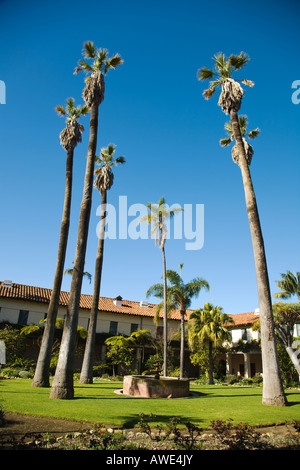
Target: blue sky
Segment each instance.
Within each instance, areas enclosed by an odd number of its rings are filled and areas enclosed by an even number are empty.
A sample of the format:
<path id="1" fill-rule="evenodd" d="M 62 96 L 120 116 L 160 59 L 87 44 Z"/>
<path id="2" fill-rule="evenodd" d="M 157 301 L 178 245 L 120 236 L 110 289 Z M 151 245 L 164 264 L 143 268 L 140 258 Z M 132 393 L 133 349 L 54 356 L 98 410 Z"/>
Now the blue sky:
<path id="1" fill-rule="evenodd" d="M 100 106 L 99 121 L 98 151 L 112 142 L 117 145 L 116 155 L 124 155 L 127 163 L 115 170 L 115 181 L 107 200 L 118 209 L 119 196 L 127 196 L 128 205 L 157 202 L 163 194 L 168 204 L 204 204 L 204 247 L 197 251 L 185 251 L 185 240 L 168 240 L 166 244 L 167 268 L 179 270 L 179 263 L 184 263 L 182 275 L 186 283 L 196 276 L 204 277 L 211 285 L 210 293 L 203 292 L 191 305 L 194 309 L 209 301 L 232 314 L 254 310 L 258 306 L 257 289 L 252 247 L 240 170 L 232 161 L 230 149 L 221 149 L 218 140 L 224 136 L 224 124 L 228 119 L 217 105 L 217 95 L 207 102 L 201 96 L 206 84 L 197 81 L 197 68 L 212 65 L 212 55 L 221 51 L 228 55 L 244 51 L 252 58 L 236 78 L 249 78 L 255 82 L 254 88 L 246 88 L 240 113 L 248 116 L 250 129 L 259 127 L 262 135 L 253 143 L 255 154 L 250 168 L 256 194 L 265 244 L 272 295 L 277 291 L 276 281 L 282 272 L 299 270 L 299 141 L 300 105 L 292 103 L 292 83 L 300 78 L 299 41 L 299 2 L 290 0 L 240 2 L 215 0 L 212 4 L 199 0 L 109 1 L 35 1 L 1 0 L 0 5 L 0 79 L 6 83 L 6 104 L 0 104 L 0 187 L 1 194 L 0 279 L 51 288 L 55 268 L 65 183 L 65 152 L 60 145 L 59 134 L 66 122 L 54 112 L 54 107 L 72 96 L 77 104 L 82 104 L 83 74 L 73 75 L 85 41 L 92 40 L 97 47 L 107 48 L 112 56 L 118 52 L 124 60 L 124 65 L 107 74 L 105 100 Z M 101 295 L 141 301 L 150 285 L 161 281 L 162 269 L 161 253 L 152 240 L 106 240 Z M 66 267 L 71 267 L 74 259 L 88 141 L 89 116 L 81 120 L 85 130 L 82 143 L 75 149 L 74 182 L 71 221 Z M 93 274 L 97 245 L 96 228 L 99 218 L 95 213 L 100 203 L 99 193 L 94 193 L 85 269 Z M 92 294 L 93 285 L 84 279 L 82 292 Z M 62 288 L 69 290 L 71 277 L 65 275 Z"/>

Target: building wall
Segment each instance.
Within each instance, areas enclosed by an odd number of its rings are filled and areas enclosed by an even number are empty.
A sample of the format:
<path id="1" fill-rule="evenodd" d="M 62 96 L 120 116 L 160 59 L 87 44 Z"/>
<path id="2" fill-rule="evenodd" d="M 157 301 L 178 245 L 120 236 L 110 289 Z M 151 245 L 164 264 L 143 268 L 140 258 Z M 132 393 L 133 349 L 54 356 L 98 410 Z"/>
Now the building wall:
<path id="1" fill-rule="evenodd" d="M 259 338 L 259 333 L 254 331 L 250 328 L 242 328 L 238 329 L 233 329 L 231 330 L 232 342 L 235 343 L 242 339 L 247 341 L 258 340 Z"/>
<path id="2" fill-rule="evenodd" d="M 97 333 L 110 333 L 110 328 L 111 322 L 117 322 L 117 334 L 130 335 L 132 330 L 132 325 L 137 325 L 137 329 L 149 329 L 154 338 L 156 335 L 157 327 L 152 317 L 146 317 L 135 315 L 131 315 L 106 312 L 99 312 L 97 322 Z M 18 300 L 0 298 L 0 322 L 8 321 L 13 324 L 18 324 L 19 316 L 21 310 L 28 311 L 27 325 L 32 324 L 37 324 L 46 317 L 48 304 Z M 88 329 L 90 310 L 79 309 L 79 313 L 78 326 Z M 168 320 L 168 336 L 170 337 L 179 331 L 180 326 L 180 322 L 175 320 Z M 66 307 L 59 307 L 57 317 L 64 319 L 66 312 Z M 158 325 L 160 327 L 164 324 L 160 318 Z"/>

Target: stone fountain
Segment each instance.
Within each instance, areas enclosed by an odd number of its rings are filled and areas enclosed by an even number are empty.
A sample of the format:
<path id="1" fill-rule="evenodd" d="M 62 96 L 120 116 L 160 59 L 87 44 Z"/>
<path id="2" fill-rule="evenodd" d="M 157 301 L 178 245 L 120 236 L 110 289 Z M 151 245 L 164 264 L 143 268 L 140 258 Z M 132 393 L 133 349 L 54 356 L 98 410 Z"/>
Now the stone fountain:
<path id="1" fill-rule="evenodd" d="M 189 383 L 189 379 L 180 379 L 172 377 L 164 377 L 159 375 L 159 368 L 157 362 L 157 367 L 153 375 L 130 375 L 124 376 L 122 395 L 147 398 L 182 398 L 190 396 Z"/>

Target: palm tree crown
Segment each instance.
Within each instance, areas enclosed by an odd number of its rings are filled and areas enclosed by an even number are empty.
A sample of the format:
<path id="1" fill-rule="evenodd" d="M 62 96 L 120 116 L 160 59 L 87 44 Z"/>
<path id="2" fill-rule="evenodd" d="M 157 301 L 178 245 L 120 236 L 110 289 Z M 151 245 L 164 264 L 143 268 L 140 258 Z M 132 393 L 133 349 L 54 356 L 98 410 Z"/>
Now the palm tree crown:
<path id="1" fill-rule="evenodd" d="M 56 106 L 55 110 L 61 117 L 66 117 L 66 121 L 67 125 L 60 134 L 60 138 L 61 144 L 66 151 L 71 150 L 75 148 L 78 142 L 81 142 L 82 138 L 81 135 L 84 130 L 84 126 L 77 122 L 80 117 L 86 115 L 89 111 L 89 107 L 85 105 L 81 106 L 79 105 L 75 107 L 75 102 L 74 98 L 68 98 L 66 101 L 66 105 L 64 109 L 64 107 L 60 105 Z"/>
<path id="2" fill-rule="evenodd" d="M 252 147 L 247 141 L 245 137 L 247 136 L 248 138 L 253 139 L 260 135 L 260 131 L 258 128 L 251 130 L 248 134 L 247 131 L 248 119 L 246 115 L 241 115 L 238 119 L 239 124 L 242 138 L 244 146 L 247 164 L 250 165 L 254 152 Z M 229 137 L 224 138 L 219 140 L 222 147 L 229 146 L 234 139 L 234 135 L 231 121 L 227 121 L 224 127 Z M 236 143 L 235 143 L 232 149 L 232 158 L 235 163 L 239 164 L 239 154 Z"/>
<path id="3" fill-rule="evenodd" d="M 109 53 L 107 49 L 103 48 L 95 48 L 94 43 L 90 41 L 86 41 L 83 46 L 83 51 L 82 51 L 84 58 L 93 60 L 91 66 L 87 61 L 79 60 L 78 64 L 80 65 L 75 68 L 74 75 L 81 71 L 83 71 L 88 74 L 91 75 L 96 72 L 100 71 L 105 75 L 107 74 L 108 70 L 116 68 L 119 65 L 123 63 L 123 61 L 118 53 L 114 56 L 110 58 L 107 57 Z"/>
<path id="4" fill-rule="evenodd" d="M 169 282 L 167 290 L 167 298 L 168 312 L 179 308 L 181 312 L 185 312 L 190 306 L 193 297 L 197 297 L 202 289 L 209 290 L 209 285 L 207 281 L 198 277 L 186 284 L 183 281 L 180 275 L 175 270 L 166 270 L 166 278 Z M 152 295 L 158 298 L 163 298 L 163 284 L 158 283 L 151 286 L 146 293 L 146 298 Z M 157 305 L 154 318 L 156 322 L 163 305 L 162 301 L 161 303 Z"/>
<path id="5" fill-rule="evenodd" d="M 96 162 L 101 166 L 98 168 L 96 168 L 95 173 L 97 176 L 94 183 L 94 187 L 98 189 L 100 193 L 104 190 L 109 190 L 113 184 L 114 176 L 112 172 L 112 167 L 121 164 L 125 163 L 125 158 L 122 156 L 116 158 L 114 157 L 116 146 L 113 144 L 109 144 L 106 148 L 101 149 L 100 157 L 96 156 Z"/>
<path id="6" fill-rule="evenodd" d="M 285 299 L 289 298 L 293 295 L 297 295 L 300 302 L 300 272 L 296 272 L 295 276 L 291 271 L 287 271 L 287 273 L 285 274 L 281 274 L 282 281 L 276 281 L 278 287 L 283 291 L 281 292 L 273 294 L 275 298 L 280 298 Z"/>
<path id="7" fill-rule="evenodd" d="M 205 303 L 203 309 L 198 309 L 191 313 L 190 318 L 191 325 L 190 332 L 191 332 L 190 336 L 191 344 L 193 344 L 193 340 L 198 339 L 200 343 L 204 343 L 210 340 L 216 346 L 221 345 L 225 339 L 231 339 L 230 333 L 226 327 L 227 324 L 234 323 L 233 319 L 223 312 L 223 308 L 218 306 L 214 307 L 211 303 Z"/>
<path id="8" fill-rule="evenodd" d="M 210 99 L 220 85 L 222 89 L 218 103 L 222 108 L 223 112 L 230 115 L 230 110 L 234 110 L 237 112 L 240 108 L 242 99 L 244 92 L 241 86 L 238 82 L 240 82 L 251 87 L 255 84 L 250 80 L 245 79 L 239 80 L 233 80 L 232 75 L 234 72 L 240 69 L 249 61 L 249 57 L 243 52 L 238 55 L 230 55 L 228 59 L 226 57 L 223 53 L 219 53 L 214 56 L 213 59 L 215 63 L 215 71 L 209 69 L 204 67 L 198 70 L 198 80 L 204 80 L 211 79 L 209 88 L 203 92 L 204 99 Z"/>
<path id="9" fill-rule="evenodd" d="M 101 48 L 95 48 L 94 43 L 90 41 L 84 43 L 82 51 L 84 58 L 88 60 L 79 60 L 78 65 L 75 69 L 74 74 L 83 71 L 88 75 L 85 80 L 86 81 L 86 85 L 83 91 L 83 97 L 88 107 L 92 104 L 100 105 L 104 98 L 105 85 L 103 76 L 111 69 L 115 69 L 119 65 L 123 64 L 123 61 L 118 53 L 114 56 L 108 59 L 108 50 Z"/>
<path id="10" fill-rule="evenodd" d="M 149 213 L 141 218 L 137 224 L 147 220 L 148 224 L 152 224 L 152 227 L 150 233 L 151 236 L 155 235 L 155 243 L 158 244 L 160 249 L 164 248 L 167 232 L 166 220 L 170 219 L 174 217 L 175 213 L 179 212 L 184 210 L 181 208 L 175 208 L 171 211 L 166 203 L 164 197 L 161 197 L 158 204 L 148 203 L 147 206 Z"/>

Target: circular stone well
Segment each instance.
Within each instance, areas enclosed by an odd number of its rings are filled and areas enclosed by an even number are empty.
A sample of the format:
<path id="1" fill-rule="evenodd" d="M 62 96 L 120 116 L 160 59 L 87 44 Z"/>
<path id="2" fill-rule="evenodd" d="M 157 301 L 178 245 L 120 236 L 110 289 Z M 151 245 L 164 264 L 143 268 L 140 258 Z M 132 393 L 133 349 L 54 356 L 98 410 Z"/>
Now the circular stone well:
<path id="1" fill-rule="evenodd" d="M 171 377 L 161 377 L 157 379 L 153 376 L 146 376 L 141 375 L 137 376 L 131 376 L 129 375 L 124 377 L 123 386 L 123 395 L 133 396 L 133 397 L 156 398 L 176 398 L 189 397 L 190 393 L 189 388 L 189 379 L 179 379 Z"/>

